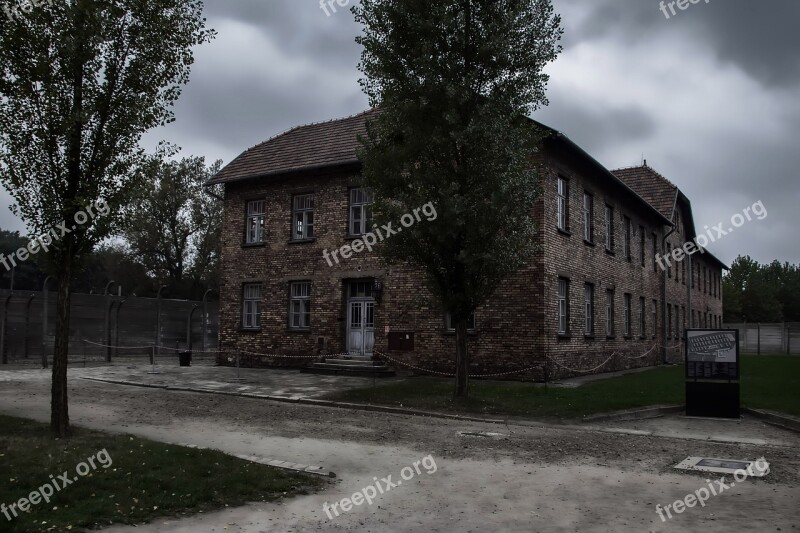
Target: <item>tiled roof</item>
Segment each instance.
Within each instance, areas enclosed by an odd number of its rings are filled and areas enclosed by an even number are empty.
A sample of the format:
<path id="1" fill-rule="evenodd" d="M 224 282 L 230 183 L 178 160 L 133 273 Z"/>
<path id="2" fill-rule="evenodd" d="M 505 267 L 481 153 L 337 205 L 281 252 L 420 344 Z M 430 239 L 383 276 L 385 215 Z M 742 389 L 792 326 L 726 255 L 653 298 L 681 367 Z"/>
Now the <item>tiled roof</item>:
<path id="1" fill-rule="evenodd" d="M 646 164 L 642 166 L 612 170 L 611 173 L 621 180 L 630 188 L 668 219 L 672 219 L 672 213 L 678 191 L 678 187 Z"/>
<path id="2" fill-rule="evenodd" d="M 358 135 L 366 133 L 366 121 L 380 111 L 373 109 L 350 117 L 296 127 L 260 143 L 241 154 L 210 180 L 208 184 L 227 183 L 246 179 L 278 175 L 313 168 L 357 163 Z M 646 166 L 614 170 L 613 174 L 666 218 L 671 219 L 673 205 L 678 188 L 651 168 Z"/>
<path id="3" fill-rule="evenodd" d="M 282 174 L 304 169 L 353 163 L 357 162 L 356 151 L 359 145 L 357 135 L 366 133 L 366 119 L 378 111 L 370 110 L 351 117 L 296 127 L 263 142 L 244 152 L 226 166 L 208 182 L 209 184 L 224 183 L 251 178 Z"/>

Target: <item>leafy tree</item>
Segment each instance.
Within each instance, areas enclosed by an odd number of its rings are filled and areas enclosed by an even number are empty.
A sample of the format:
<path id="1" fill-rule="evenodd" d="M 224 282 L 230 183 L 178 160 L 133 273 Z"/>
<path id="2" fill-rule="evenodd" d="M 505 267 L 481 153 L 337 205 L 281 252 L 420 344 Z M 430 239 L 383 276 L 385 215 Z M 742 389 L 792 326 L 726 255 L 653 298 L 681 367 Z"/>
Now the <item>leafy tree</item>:
<path id="1" fill-rule="evenodd" d="M 93 247 L 115 231 L 120 221 L 121 207 L 135 199 L 143 156 L 139 143 L 142 133 L 174 120 L 171 108 L 188 79 L 193 57 L 192 48 L 213 38 L 213 31 L 205 30 L 201 0 L 66 0 L 39 4 L 0 26 L 0 180 L 16 201 L 14 209 L 35 236 L 56 228 L 57 237 L 40 255 L 48 272 L 57 278 L 57 303 L 50 425 L 56 437 L 69 435 L 67 391 L 67 358 L 70 316 L 70 295 L 75 276 Z M 83 220 L 81 214 L 93 206 L 95 213 L 104 205 L 105 215 Z"/>
<path id="2" fill-rule="evenodd" d="M 41 290 L 42 284 L 46 276 L 34 261 L 17 261 L 17 251 L 27 247 L 31 239 L 23 236 L 16 231 L 0 230 L 0 275 L 3 279 L 2 288 L 11 287 L 12 268 L 14 280 L 13 286 L 15 290 Z"/>
<path id="3" fill-rule="evenodd" d="M 541 135 L 527 115 L 546 103 L 544 67 L 560 52 L 560 17 L 554 14 L 550 0 L 365 0 L 353 10 L 365 33 L 356 39 L 363 47 L 360 69 L 364 76 L 360 82 L 372 105 L 382 111 L 370 122 L 360 155 L 363 166 L 363 183 L 376 194 L 375 211 L 378 223 L 398 222 L 401 216 L 432 202 L 438 212 L 435 221 L 419 223 L 386 240 L 380 251 L 390 263 L 412 262 L 425 272 L 429 285 L 445 311 L 450 313 L 456 330 L 456 397 L 468 396 L 467 322 L 470 314 L 493 294 L 500 282 L 523 266 L 533 251 L 535 234 L 533 210 L 539 184 L 534 160 Z"/>
<path id="4" fill-rule="evenodd" d="M 220 185 L 212 190 L 205 187 L 205 182 L 218 172 L 221 166 L 220 160 L 207 169 L 203 157 L 193 157 L 174 162 L 153 161 L 148 167 L 147 174 L 148 181 L 144 199 L 126 210 L 127 224 L 123 234 L 129 245 L 132 256 L 142 264 L 153 277 L 171 287 L 172 291 L 190 297 L 201 297 L 204 289 L 210 286 L 216 287 L 216 273 L 220 255 L 220 245 L 222 206 L 218 199 Z"/>
<path id="5" fill-rule="evenodd" d="M 724 311 L 725 322 L 779 322 L 786 319 L 787 312 L 794 313 L 800 299 L 800 294 L 797 290 L 796 268 L 788 264 L 783 265 L 776 261 L 769 265 L 762 265 L 748 256 L 740 256 L 732 263 L 730 271 L 723 277 Z"/>

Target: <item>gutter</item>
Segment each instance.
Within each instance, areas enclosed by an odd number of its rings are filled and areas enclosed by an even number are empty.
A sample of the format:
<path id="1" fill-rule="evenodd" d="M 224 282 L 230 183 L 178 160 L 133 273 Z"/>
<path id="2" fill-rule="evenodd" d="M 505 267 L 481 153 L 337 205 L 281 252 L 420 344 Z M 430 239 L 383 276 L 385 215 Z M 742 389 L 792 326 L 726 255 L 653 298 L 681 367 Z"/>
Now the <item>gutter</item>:
<path id="1" fill-rule="evenodd" d="M 662 364 L 667 364 L 667 281 L 668 269 L 664 269 L 662 273 L 662 285 L 661 289 L 662 295 L 662 332 L 663 344 L 661 349 L 662 355 Z M 671 229 L 662 238 L 662 246 L 661 251 L 662 257 L 666 257 L 666 241 L 677 229 L 675 225 L 670 221 Z M 678 197 L 680 193 L 676 187 L 676 193 L 671 212 L 672 217 L 674 218 Z M 677 268 L 676 273 L 677 276 Z"/>

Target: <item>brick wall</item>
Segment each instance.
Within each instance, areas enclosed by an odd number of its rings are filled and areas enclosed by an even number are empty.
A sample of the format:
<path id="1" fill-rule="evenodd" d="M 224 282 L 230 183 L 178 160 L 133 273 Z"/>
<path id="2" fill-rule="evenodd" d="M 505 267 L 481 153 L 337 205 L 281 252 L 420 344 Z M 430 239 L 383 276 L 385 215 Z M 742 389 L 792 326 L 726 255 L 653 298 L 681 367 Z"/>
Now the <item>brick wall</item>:
<path id="1" fill-rule="evenodd" d="M 661 351 L 653 346 L 679 344 L 679 335 L 674 332 L 666 339 L 662 328 L 664 272 L 653 267 L 653 234 L 659 250 L 665 232 L 662 220 L 629 191 L 592 166 L 581 164 L 554 149 L 546 154 L 541 197 L 535 209 L 539 221 L 538 250 L 528 265 L 505 281 L 491 301 L 476 311 L 476 331 L 470 334 L 469 345 L 473 375 L 528 370 L 509 377 L 516 379 L 551 379 L 573 374 L 568 369 L 589 370 L 608 360 L 598 372 L 660 363 Z M 375 254 L 365 251 L 329 267 L 322 252 L 337 249 L 347 241 L 349 187 L 354 186 L 356 169 L 348 169 L 226 184 L 220 314 L 220 348 L 230 353 L 240 350 L 268 354 L 303 355 L 334 354 L 346 351 L 346 282 L 357 279 L 384 281 L 384 289 L 375 311 L 375 349 L 401 361 L 430 370 L 452 373 L 455 361 L 455 336 L 445 330 L 445 315 L 426 287 L 422 274 L 408 265 L 384 266 Z M 315 241 L 290 244 L 292 195 L 314 192 Z M 311 281 L 311 329 L 301 332 L 288 329 L 289 284 L 293 281 Z M 244 246 L 246 201 L 256 199 L 266 201 L 266 245 Z M 261 330 L 249 331 L 242 329 L 243 283 L 262 283 Z M 556 221 L 557 175 L 569 179 L 569 233 L 558 231 Z M 558 335 L 557 306 L 559 277 L 569 280 L 569 334 Z M 388 352 L 386 327 L 393 331 L 406 331 L 415 333 L 415 351 Z M 692 308 L 721 317 L 721 297 L 708 295 L 695 283 Z M 241 362 L 246 366 L 305 366 L 311 359 L 285 359 L 244 354 Z M 667 304 L 687 307 L 687 285 L 674 279 L 680 264 L 666 279 Z M 594 195 L 594 246 L 583 241 L 583 191 Z M 584 284 L 594 284 L 594 335 L 584 335 Z M 605 251 L 605 204 L 614 206 L 614 251 Z M 614 290 L 615 334 L 606 336 L 605 312 L 606 290 Z M 631 260 L 623 256 L 624 217 L 631 219 Z M 625 293 L 631 295 L 631 335 L 623 335 Z M 673 247 L 683 243 L 685 210 L 680 212 L 681 227 L 667 239 Z M 691 259 L 696 263 L 719 276 L 719 269 L 698 254 Z M 645 335 L 639 331 L 639 307 L 641 297 L 645 298 Z M 645 265 L 640 260 L 640 225 L 645 233 Z M 653 334 L 652 301 L 657 301 L 657 336 Z M 677 347 L 670 352 L 674 359 L 681 352 Z M 226 356 L 219 363 L 230 364 Z"/>

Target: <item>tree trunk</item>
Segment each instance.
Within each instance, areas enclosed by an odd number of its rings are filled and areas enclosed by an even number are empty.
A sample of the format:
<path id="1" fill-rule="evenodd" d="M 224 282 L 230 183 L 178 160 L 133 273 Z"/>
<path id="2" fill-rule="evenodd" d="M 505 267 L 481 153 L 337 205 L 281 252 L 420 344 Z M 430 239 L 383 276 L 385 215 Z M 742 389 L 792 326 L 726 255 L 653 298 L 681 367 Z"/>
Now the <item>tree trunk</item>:
<path id="1" fill-rule="evenodd" d="M 51 422 L 51 428 L 55 437 L 62 438 L 69 436 L 70 428 L 69 424 L 67 382 L 67 369 L 70 334 L 71 277 L 71 268 L 67 265 L 65 270 L 59 275 L 56 303 L 56 315 L 54 353 L 52 369 Z"/>
<path id="2" fill-rule="evenodd" d="M 455 398 L 459 398 L 463 399 L 468 397 L 469 387 L 469 360 L 467 346 L 467 318 L 459 318 L 456 324 L 456 377 Z"/>

